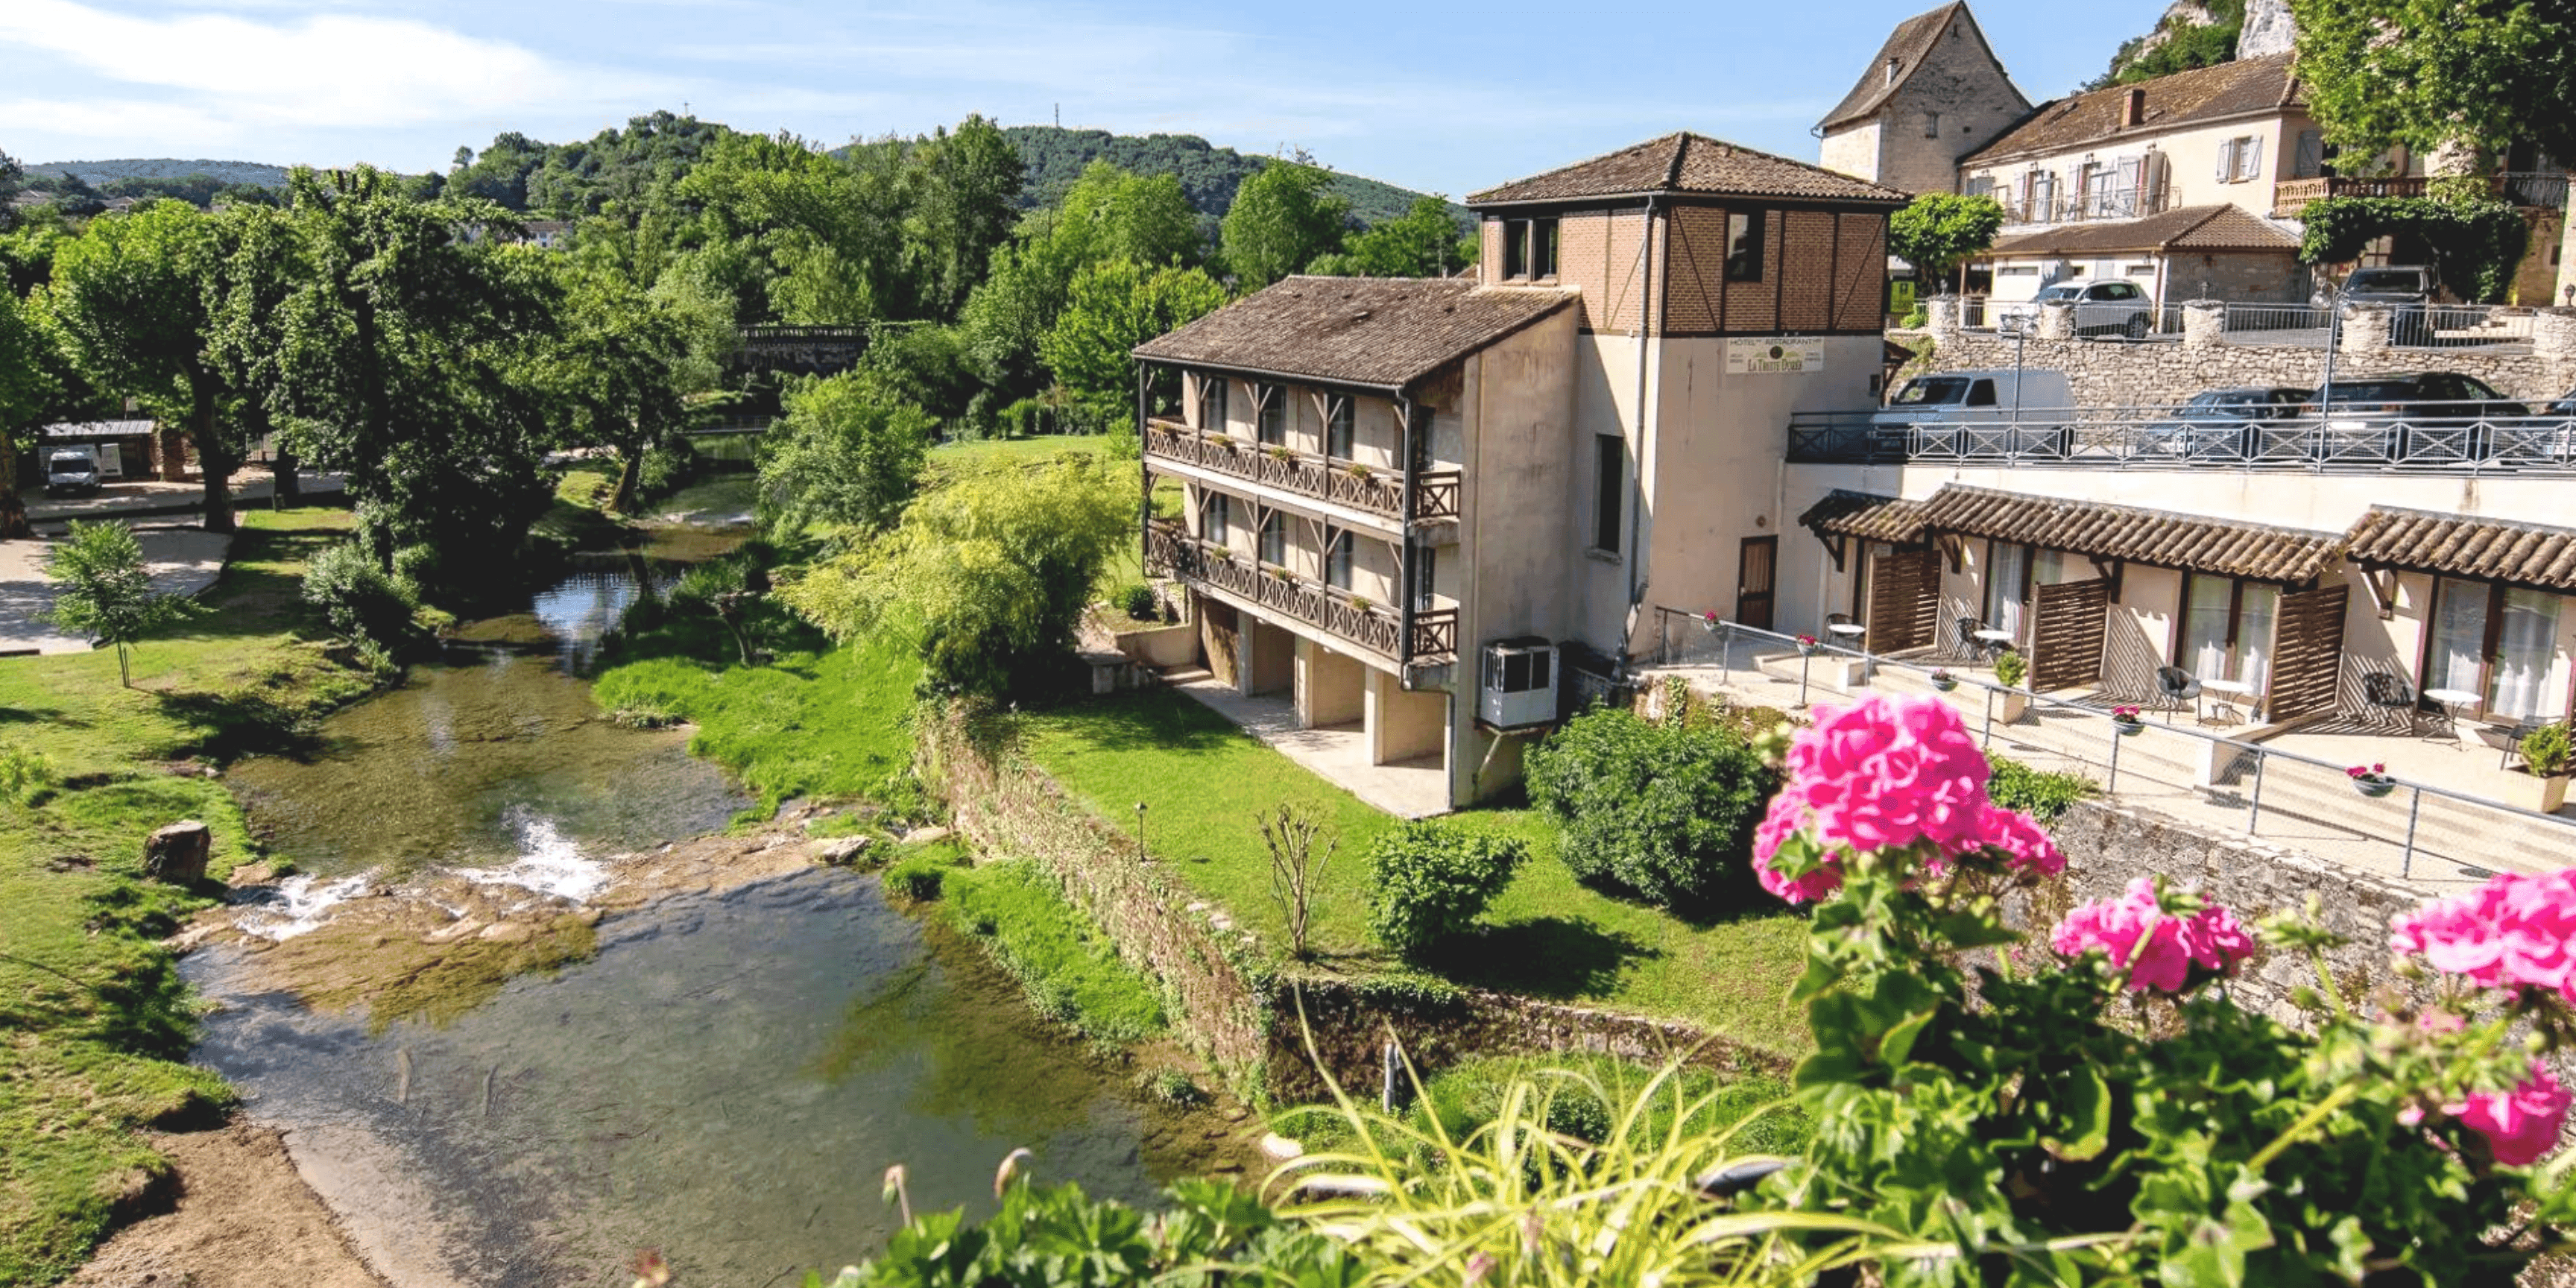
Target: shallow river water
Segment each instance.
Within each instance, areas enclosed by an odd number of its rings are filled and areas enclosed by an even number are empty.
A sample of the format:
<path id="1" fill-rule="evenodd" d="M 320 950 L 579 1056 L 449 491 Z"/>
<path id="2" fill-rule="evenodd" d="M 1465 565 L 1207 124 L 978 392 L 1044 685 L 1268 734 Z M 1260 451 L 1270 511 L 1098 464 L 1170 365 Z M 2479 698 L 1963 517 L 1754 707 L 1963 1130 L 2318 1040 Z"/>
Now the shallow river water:
<path id="1" fill-rule="evenodd" d="M 976 1204 L 1010 1149 L 1032 1148 L 1041 1177 L 1079 1180 L 1091 1191 L 1142 1200 L 1167 1179 L 1220 1165 L 1226 1124 L 1149 1104 L 1124 1073 L 1048 1030 L 974 947 L 886 905 L 875 877 L 817 868 L 718 893 L 678 896 L 602 922 L 597 957 L 550 975 L 525 976 L 447 1027 L 316 1013 L 260 983 L 256 959 L 224 947 L 190 956 L 183 969 L 218 1006 L 197 1056 L 243 1089 L 251 1118 L 284 1129 L 300 1168 L 397 1285 L 624 1285 L 620 1269 L 645 1247 L 664 1251 L 689 1285 L 786 1285 L 877 1252 L 896 1220 L 878 1199 L 886 1167 L 907 1167 L 916 1211 Z M 364 872 L 391 883 L 432 867 L 536 873 L 526 882 L 577 893 L 600 859 L 719 828 L 746 800 L 718 771 L 686 755 L 684 734 L 627 730 L 599 718 L 576 668 L 646 577 L 675 571 L 616 557 L 588 561 L 519 616 L 477 624 L 441 664 L 416 667 L 408 685 L 331 718 L 312 755 L 244 763 L 232 776 L 272 848 L 310 873 L 308 917 L 329 917 L 328 878 Z"/>

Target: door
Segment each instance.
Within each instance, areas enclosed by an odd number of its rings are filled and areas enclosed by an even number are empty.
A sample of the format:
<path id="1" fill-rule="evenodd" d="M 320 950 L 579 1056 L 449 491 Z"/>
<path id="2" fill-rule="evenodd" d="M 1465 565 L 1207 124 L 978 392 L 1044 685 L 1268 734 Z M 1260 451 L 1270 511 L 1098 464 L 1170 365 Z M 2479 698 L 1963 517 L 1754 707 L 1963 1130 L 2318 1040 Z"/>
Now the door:
<path id="1" fill-rule="evenodd" d="M 1765 535 L 1743 538 L 1739 554 L 1739 586 L 1735 617 L 1739 624 L 1765 631 L 1773 629 L 1778 536 Z"/>

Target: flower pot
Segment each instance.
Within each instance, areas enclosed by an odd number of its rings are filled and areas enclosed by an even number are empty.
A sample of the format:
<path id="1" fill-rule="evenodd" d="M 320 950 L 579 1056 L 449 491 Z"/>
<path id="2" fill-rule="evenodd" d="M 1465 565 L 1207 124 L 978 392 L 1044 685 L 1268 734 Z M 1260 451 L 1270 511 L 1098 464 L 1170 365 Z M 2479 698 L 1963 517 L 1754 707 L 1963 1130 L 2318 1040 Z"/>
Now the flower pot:
<path id="1" fill-rule="evenodd" d="M 2386 797 L 2394 791 L 2397 784 L 2393 779 L 2366 777 L 2359 777 L 2352 780 L 2355 790 L 2365 797 L 2374 799 Z"/>
<path id="2" fill-rule="evenodd" d="M 2116 732 L 2123 736 L 2129 736 L 2137 734 L 2145 727 L 2143 721 L 2115 719 L 2112 723 Z"/>
<path id="3" fill-rule="evenodd" d="M 2527 773 L 2513 774 L 2506 794 L 2508 803 L 2520 808 L 2543 813 L 2554 813 L 2565 803 L 2569 778 L 2566 774 L 2538 776 Z"/>
<path id="4" fill-rule="evenodd" d="M 1798 652 L 1803 656 L 1812 657 L 1818 652 L 1818 645 L 1811 643 L 1802 642 L 1797 645 Z"/>
<path id="5" fill-rule="evenodd" d="M 2009 724 L 2019 722 L 2027 711 L 2030 696 L 2026 690 L 2010 689 L 2002 692 L 1996 699 L 1996 716 L 2000 722 Z"/>
<path id="6" fill-rule="evenodd" d="M 1950 692 L 1957 688 L 1958 681 L 1954 678 L 1934 678 L 1930 682 L 1934 689 L 1941 692 Z"/>

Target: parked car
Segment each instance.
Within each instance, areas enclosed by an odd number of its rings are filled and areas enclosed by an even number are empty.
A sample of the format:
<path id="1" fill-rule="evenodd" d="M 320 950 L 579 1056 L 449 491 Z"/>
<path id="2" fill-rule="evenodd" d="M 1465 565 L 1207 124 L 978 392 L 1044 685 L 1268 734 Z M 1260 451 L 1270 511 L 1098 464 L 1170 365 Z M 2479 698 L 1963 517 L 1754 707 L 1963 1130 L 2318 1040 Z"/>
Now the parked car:
<path id="1" fill-rule="evenodd" d="M 2075 332 L 2081 337 L 2117 334 L 2140 339 L 2154 330 L 2155 302 L 2147 292 L 2127 280 L 2088 283 L 2059 283 L 2042 288 L 2032 301 L 2001 304 L 1992 309 L 1998 326 L 2034 327 L 2042 304 L 2054 301 L 2072 302 Z"/>
<path id="2" fill-rule="evenodd" d="M 1949 372 L 1917 377 L 1907 383 L 1871 420 L 1873 446 L 1891 455 L 1965 457 L 2016 455 L 2065 456 L 2071 446 L 2071 432 L 2065 423 L 2073 402 L 2067 376 L 2059 370 L 2035 369 Z"/>
<path id="3" fill-rule="evenodd" d="M 2346 303 L 2370 303 L 2390 306 L 2390 344 L 2430 346 L 2436 337 L 2438 292 L 2432 269 L 2422 267 L 2390 266 L 2358 268 L 2344 280 L 2340 294 L 2320 293 L 2319 304 L 2330 307 L 2337 298 Z"/>
<path id="4" fill-rule="evenodd" d="M 100 488 L 100 477 L 96 460 L 90 453 L 72 449 L 57 449 L 49 453 L 44 463 L 43 484 L 46 495 L 57 496 L 95 493 Z"/>
<path id="5" fill-rule="evenodd" d="M 2275 427 L 2294 420 L 2313 395 L 2311 389 L 2273 386 L 2220 388 L 2203 391 L 2175 410 L 2174 418 L 2153 423 L 2143 429 L 2138 451 L 2194 460 L 2241 460 L 2270 458 L 2295 449 L 2296 438 L 2276 432 Z"/>
<path id="6" fill-rule="evenodd" d="M 2531 415 L 2527 405 L 2506 398 L 2479 379 L 2461 373 L 2430 371 L 2340 379 L 2329 388 L 2320 388 L 2302 412 L 2299 427 L 2311 446 L 2311 459 L 2421 464 L 2462 463 L 2489 458 L 2500 445 L 2509 446 Z"/>

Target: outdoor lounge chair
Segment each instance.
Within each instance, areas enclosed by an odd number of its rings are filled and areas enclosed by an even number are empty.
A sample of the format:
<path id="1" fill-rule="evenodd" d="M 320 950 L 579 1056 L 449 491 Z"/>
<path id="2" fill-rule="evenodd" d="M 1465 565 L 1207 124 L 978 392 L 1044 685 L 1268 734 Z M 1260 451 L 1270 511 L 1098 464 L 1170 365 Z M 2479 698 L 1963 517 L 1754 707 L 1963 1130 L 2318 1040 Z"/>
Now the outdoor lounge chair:
<path id="1" fill-rule="evenodd" d="M 2364 701 L 2371 707 L 2402 713 L 2404 731 L 2411 736 L 2419 725 L 2420 707 L 2412 688 L 2402 676 L 2386 672 L 2372 672 L 2363 675 Z"/>
<path id="2" fill-rule="evenodd" d="M 2194 710 L 2196 722 L 2207 723 L 2196 702 L 2203 692 L 2200 681 L 2178 666 L 2159 666 L 2155 672 L 2156 688 L 2160 706 L 2167 712 L 2169 726 L 2173 712 L 2188 707 Z"/>

